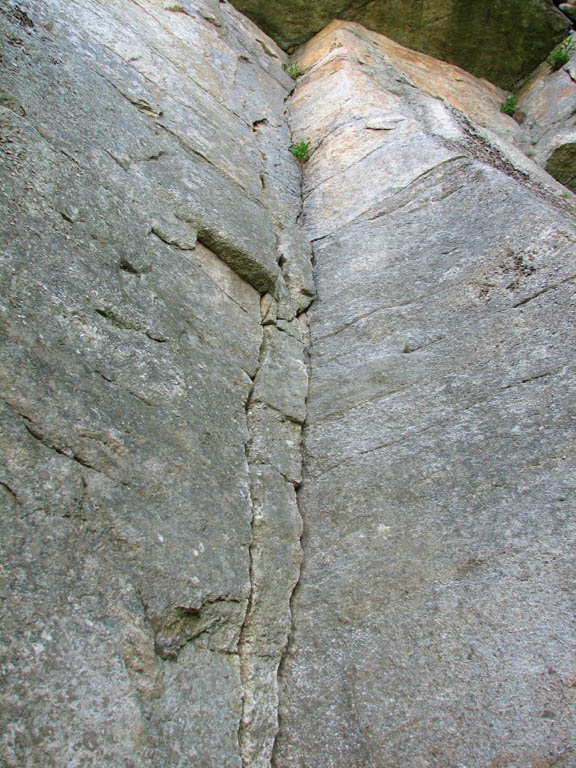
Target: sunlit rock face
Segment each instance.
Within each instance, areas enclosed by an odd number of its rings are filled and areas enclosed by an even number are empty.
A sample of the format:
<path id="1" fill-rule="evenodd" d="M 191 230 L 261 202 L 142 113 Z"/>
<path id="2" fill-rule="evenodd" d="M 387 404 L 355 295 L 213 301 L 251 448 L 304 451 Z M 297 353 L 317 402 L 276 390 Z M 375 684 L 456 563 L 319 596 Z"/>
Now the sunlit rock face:
<path id="1" fill-rule="evenodd" d="M 354 0 L 350 3 L 339 0 L 233 0 L 235 6 L 255 21 L 284 48 L 303 43 L 335 18 L 354 21 L 383 34 L 404 45 L 454 63 L 475 74 L 509 89 L 527 75 L 543 60 L 551 49 L 567 32 L 570 26 L 567 18 L 557 10 L 550 0 L 508 0 L 496 3 L 491 0 L 417 0 L 411 3 L 404 0 Z"/>
<path id="2" fill-rule="evenodd" d="M 571 765 L 576 724 L 573 706 L 575 663 L 571 581 L 575 538 L 575 460 L 576 224 L 561 187 L 532 163 L 465 116 L 467 76 L 436 62 L 430 69 L 428 94 L 413 57 L 357 27 L 336 23 L 296 53 L 305 71 L 291 100 L 295 135 L 311 140 L 312 155 L 303 176 L 304 221 L 314 246 L 318 298 L 311 308 L 311 380 L 304 445 L 305 470 L 300 499 L 304 523 L 304 566 L 293 604 L 294 633 L 282 676 L 281 733 L 276 745 L 276 768 L 319 766 L 367 768 L 409 767 Z M 477 88 L 476 116 L 490 104 L 490 93 Z"/>
<path id="3" fill-rule="evenodd" d="M 308 3 L 323 30 L 289 59 L 284 50 L 229 3 L 206 0 L 8 0 L 0 4 L 0 456 L 0 766 L 14 768 L 571 768 L 576 738 L 573 635 L 575 249 L 574 196 L 545 172 L 545 143 L 571 124 L 571 107 L 553 111 L 553 84 L 566 86 L 571 68 L 528 83 L 517 120 L 499 111 L 506 92 L 455 65 L 412 50 L 356 23 L 323 20 L 324 3 Z M 515 16 L 519 40 L 535 17 L 548 43 L 554 11 L 534 0 Z M 431 40 L 464 40 L 461 24 L 447 37 L 447 19 L 414 2 L 411 19 L 426 18 Z M 348 12 L 376 17 L 383 5 L 351 5 Z M 309 146 L 310 162 L 300 164 L 289 147 Z M 487 50 L 500 63 L 516 42 Z M 285 67 L 296 59 L 301 75 L 293 79 Z M 476 25 L 480 3 L 467 10 Z"/>

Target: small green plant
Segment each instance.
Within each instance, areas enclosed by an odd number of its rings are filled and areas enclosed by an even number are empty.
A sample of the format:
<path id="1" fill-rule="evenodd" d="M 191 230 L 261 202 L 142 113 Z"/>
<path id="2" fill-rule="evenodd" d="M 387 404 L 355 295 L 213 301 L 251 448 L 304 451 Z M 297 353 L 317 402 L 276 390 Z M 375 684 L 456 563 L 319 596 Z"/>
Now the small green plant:
<path id="1" fill-rule="evenodd" d="M 302 163 L 307 162 L 310 158 L 310 149 L 311 141 L 302 141 L 293 144 L 289 147 L 289 151 Z"/>
<path id="2" fill-rule="evenodd" d="M 553 71 L 557 71 L 569 61 L 576 47 L 576 41 L 571 37 L 569 37 L 559 45 L 551 52 L 546 60 L 547 63 Z"/>
<path id="3" fill-rule="evenodd" d="M 284 65 L 284 69 L 289 75 L 294 80 L 298 78 L 302 73 L 297 62 L 290 65 Z"/>
<path id="4" fill-rule="evenodd" d="M 506 98 L 504 103 L 500 107 L 500 111 L 507 115 L 514 116 L 518 108 L 518 98 L 511 95 Z"/>

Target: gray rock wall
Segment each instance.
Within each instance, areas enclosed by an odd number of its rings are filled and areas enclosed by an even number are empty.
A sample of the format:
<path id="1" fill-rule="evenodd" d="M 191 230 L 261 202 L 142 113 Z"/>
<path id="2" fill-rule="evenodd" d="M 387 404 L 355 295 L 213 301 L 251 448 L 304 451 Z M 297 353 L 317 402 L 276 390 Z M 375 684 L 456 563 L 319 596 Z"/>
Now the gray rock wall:
<path id="1" fill-rule="evenodd" d="M 295 135 L 311 140 L 312 157 L 306 168 L 303 188 L 305 224 L 314 245 L 318 298 L 311 308 L 311 382 L 304 444 L 305 470 L 300 496 L 305 529 L 303 571 L 293 602 L 294 633 L 282 674 L 282 724 L 275 755 L 275 768 L 314 766 L 329 768 L 472 768 L 576 765 L 574 587 L 576 390 L 574 381 L 576 225 L 559 188 L 525 163 L 522 170 L 460 112 L 417 88 L 369 38 L 344 24 L 298 53 L 307 66 L 292 100 Z"/>
<path id="2" fill-rule="evenodd" d="M 284 53 L 232 8 L 215 2 L 5 2 L 0 9 L 1 63 L 0 139 L 2 278 L 2 453 L 0 541 L 2 552 L 2 687 L 0 761 L 3 768 L 146 767 L 268 765 L 277 719 L 276 672 L 290 630 L 289 599 L 299 573 L 301 524 L 294 487 L 300 481 L 300 432 L 307 384 L 300 323 L 296 317 L 311 302 L 312 289 L 308 242 L 295 225 L 300 209 L 300 168 L 290 152 L 284 101 L 293 84 L 283 70 Z"/>
<path id="3" fill-rule="evenodd" d="M 480 768 L 571 768 L 576 757 L 574 638 L 574 318 L 576 232 L 570 195 L 506 141 L 526 142 L 522 129 L 496 113 L 501 93 L 452 67 L 434 65 L 350 24 L 334 24 L 297 56 L 307 73 L 295 83 L 285 73 L 286 54 L 228 3 L 211 0 L 11 0 L 0 5 L 0 377 L 2 415 L 0 489 L 0 768 Z M 314 154 L 303 172 L 287 147 L 309 139 Z"/>

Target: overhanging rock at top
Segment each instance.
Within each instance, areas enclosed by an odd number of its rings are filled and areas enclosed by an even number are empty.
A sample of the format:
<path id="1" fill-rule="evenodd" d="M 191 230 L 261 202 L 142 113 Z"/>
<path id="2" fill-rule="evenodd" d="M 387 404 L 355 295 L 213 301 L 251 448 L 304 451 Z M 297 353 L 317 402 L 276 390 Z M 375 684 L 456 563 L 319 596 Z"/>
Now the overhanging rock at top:
<path id="1" fill-rule="evenodd" d="M 551 0 L 417 0 L 408 4 L 403 0 L 283 0 L 232 0 L 234 5 L 254 21 L 285 49 L 303 43 L 335 18 L 355 21 L 404 45 L 456 64 L 503 87 L 512 88 L 538 65 L 568 30 L 568 21 L 554 6 Z"/>

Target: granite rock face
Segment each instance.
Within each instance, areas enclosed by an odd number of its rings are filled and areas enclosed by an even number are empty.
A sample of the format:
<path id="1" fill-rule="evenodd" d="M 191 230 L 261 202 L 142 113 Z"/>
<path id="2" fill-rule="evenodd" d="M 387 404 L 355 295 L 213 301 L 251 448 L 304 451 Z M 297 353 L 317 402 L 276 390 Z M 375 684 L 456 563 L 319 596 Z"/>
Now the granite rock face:
<path id="1" fill-rule="evenodd" d="M 576 758 L 574 593 L 576 388 L 573 352 L 576 339 L 576 222 L 551 178 L 547 183 L 535 164 L 515 165 L 516 149 L 508 154 L 462 112 L 417 88 L 371 37 L 353 26 L 336 25 L 297 53 L 307 68 L 292 99 L 295 135 L 311 140 L 312 156 L 304 174 L 304 222 L 314 245 L 318 298 L 311 308 L 311 380 L 304 446 L 304 481 L 299 495 L 305 525 L 303 571 L 293 602 L 294 635 L 282 672 L 281 729 L 275 752 L 275 767 L 382 768 L 573 766 Z"/>
<path id="2" fill-rule="evenodd" d="M 251 18 L 285 48 L 301 44 L 320 31 L 335 18 L 357 22 L 406 46 L 454 63 L 475 74 L 507 88 L 512 87 L 534 69 L 570 28 L 569 20 L 553 6 L 552 0 L 508 0 L 496 3 L 491 0 L 417 0 L 408 3 L 404 0 L 353 0 L 349 3 L 342 0 L 289 0 L 232 0 L 236 7 Z"/>
<path id="3" fill-rule="evenodd" d="M 216 2 L 43 1 L 1 4 L 0 25 L 2 43 L 0 121 L 2 455 L 0 545 L 2 551 L 0 761 L 2 768 L 239 766 L 268 764 L 277 725 L 276 674 L 290 628 L 289 599 L 299 571 L 301 526 L 294 485 L 300 480 L 300 434 L 307 384 L 298 314 L 312 301 L 310 248 L 296 221 L 300 210 L 300 169 L 292 155 L 284 101 L 293 84 L 282 68 L 285 55 L 236 10 Z"/>
<path id="4" fill-rule="evenodd" d="M 528 84 L 523 126 L 499 112 L 506 93 L 456 67 L 405 48 L 352 22 L 334 22 L 296 55 L 304 75 L 292 81 L 285 52 L 230 4 L 215 0 L 10 0 L 0 5 L 0 452 L 0 768 L 541 768 L 574 765 L 574 506 L 576 228 L 571 194 L 526 155 L 555 131 L 552 117 L 538 134 Z M 533 22 L 546 42 L 562 28 L 549 4 L 536 0 L 494 8 L 494 34 L 503 32 L 497 15 L 515 8 L 519 40 Z M 414 3 L 410 24 L 437 45 L 465 5 L 456 3 L 434 22 L 440 6 Z M 384 7 L 400 16 L 392 2 L 348 5 L 348 14 L 374 26 Z M 287 148 L 298 140 L 311 141 L 312 157 L 303 170 Z M 308 2 L 319 25 L 342 9 Z M 465 6 L 471 35 L 488 5 Z"/>

